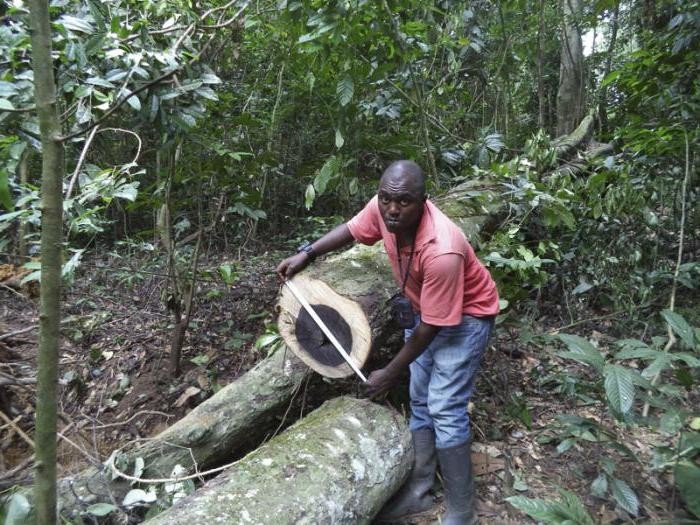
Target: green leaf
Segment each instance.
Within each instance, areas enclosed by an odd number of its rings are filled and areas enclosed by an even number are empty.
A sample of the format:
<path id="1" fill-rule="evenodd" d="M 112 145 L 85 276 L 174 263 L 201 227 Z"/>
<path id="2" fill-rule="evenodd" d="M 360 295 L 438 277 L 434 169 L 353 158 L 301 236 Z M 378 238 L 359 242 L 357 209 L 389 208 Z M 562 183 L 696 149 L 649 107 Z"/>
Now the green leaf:
<path id="1" fill-rule="evenodd" d="M 657 356 L 640 374 L 645 378 L 650 379 L 663 371 L 671 366 L 671 359 L 667 353 L 659 352 Z"/>
<path id="2" fill-rule="evenodd" d="M 200 79 L 201 82 L 205 84 L 221 84 L 222 82 L 220 78 L 216 75 L 212 73 L 204 73 Z"/>
<path id="3" fill-rule="evenodd" d="M 255 341 L 254 346 L 257 349 L 261 349 L 268 346 L 272 344 L 280 339 L 280 335 L 273 333 L 268 333 L 261 336 Z"/>
<path id="4" fill-rule="evenodd" d="M 613 477 L 610 481 L 610 486 L 611 492 L 616 502 L 626 511 L 631 514 L 636 516 L 638 513 L 639 501 L 633 489 L 624 481 Z"/>
<path id="5" fill-rule="evenodd" d="M 621 75 L 622 71 L 614 71 L 606 75 L 606 76 L 601 83 L 601 87 L 604 87 L 618 79 Z"/>
<path id="6" fill-rule="evenodd" d="M 345 106 L 352 100 L 354 92 L 354 84 L 352 78 L 346 76 L 337 83 L 336 90 L 337 95 L 341 106 Z"/>
<path id="7" fill-rule="evenodd" d="M 22 525 L 28 522 L 28 520 L 31 510 L 31 506 L 26 497 L 19 493 L 14 493 L 9 500 L 5 508 L 5 514 L 4 525 Z"/>
<path id="8" fill-rule="evenodd" d="M 695 348 L 695 340 L 693 330 L 684 318 L 680 315 L 670 310 L 666 309 L 661 312 L 661 314 L 667 322 L 673 331 L 673 332 L 677 334 L 690 349 Z"/>
<path id="9" fill-rule="evenodd" d="M 27 275 L 20 281 L 20 285 L 23 285 L 29 282 L 34 281 L 39 281 L 41 277 L 41 272 L 42 271 L 38 270 Z"/>
<path id="10" fill-rule="evenodd" d="M 12 212 L 14 208 L 12 199 L 9 188 L 9 178 L 7 170 L 3 168 L 4 169 L 0 169 L 0 203 L 8 212 Z"/>
<path id="11" fill-rule="evenodd" d="M 599 498 L 603 498 L 608 489 L 607 477 L 604 473 L 600 473 L 596 479 L 592 482 L 591 487 L 591 492 L 594 496 Z"/>
<path id="12" fill-rule="evenodd" d="M 115 88 L 116 86 L 112 83 L 102 78 L 98 77 L 91 77 L 87 79 L 86 78 L 85 83 L 99 86 L 109 88 Z"/>
<path id="13" fill-rule="evenodd" d="M 83 254 L 85 250 L 81 248 L 80 250 L 76 250 L 72 257 L 63 266 L 61 275 L 63 279 L 71 276 L 79 265 Z"/>
<path id="14" fill-rule="evenodd" d="M 64 15 L 56 21 L 58 24 L 62 24 L 66 28 L 75 32 L 81 32 L 89 34 L 93 34 L 94 30 L 93 26 L 83 18 L 79 18 L 67 15 Z"/>
<path id="15" fill-rule="evenodd" d="M 133 182 L 131 183 L 123 184 L 114 192 L 113 197 L 128 200 L 134 202 L 137 196 L 138 192 L 137 187 L 139 182 Z"/>
<path id="16" fill-rule="evenodd" d="M 606 365 L 603 372 L 605 389 L 608 401 L 612 408 L 619 413 L 625 414 L 631 409 L 635 395 L 634 385 L 630 371 L 625 367 L 621 365 Z"/>
<path id="17" fill-rule="evenodd" d="M 313 184 L 309 184 L 306 189 L 305 192 L 305 207 L 308 211 L 312 206 L 316 196 L 315 191 Z"/>
<path id="18" fill-rule="evenodd" d="M 127 102 L 134 110 L 139 111 L 141 110 L 141 103 L 139 97 L 136 95 L 135 95 L 128 97 Z"/>
<path id="19" fill-rule="evenodd" d="M 567 334 L 559 334 L 558 338 L 568 346 L 570 353 L 558 353 L 564 357 L 569 357 L 591 365 L 601 372 L 605 364 L 603 356 L 600 353 L 589 341 L 579 336 Z"/>
<path id="20" fill-rule="evenodd" d="M 344 139 L 339 129 L 336 129 L 335 136 L 335 144 L 338 149 L 341 149 L 344 144 Z"/>
<path id="21" fill-rule="evenodd" d="M 94 516 L 103 517 L 118 509 L 115 505 L 101 502 L 89 506 L 86 510 L 86 512 Z"/>
<path id="22" fill-rule="evenodd" d="M 14 106 L 11 101 L 3 98 L 0 98 L 0 110 L 15 110 Z"/>
<path id="23" fill-rule="evenodd" d="M 238 275 L 235 271 L 230 264 L 223 264 L 218 267 L 219 274 L 226 285 L 230 285 L 237 279 Z"/>
<path id="24" fill-rule="evenodd" d="M 556 513 L 553 509 L 552 503 L 541 499 L 535 499 L 522 496 L 512 496 L 505 499 L 507 502 L 536 520 L 540 520 L 546 523 L 559 523 L 558 517 Z"/>
<path id="25" fill-rule="evenodd" d="M 675 481 L 680 493 L 688 508 L 697 518 L 700 518 L 700 490 L 697 489 L 700 485 L 700 467 L 691 463 L 680 463 L 675 467 L 674 472 Z"/>

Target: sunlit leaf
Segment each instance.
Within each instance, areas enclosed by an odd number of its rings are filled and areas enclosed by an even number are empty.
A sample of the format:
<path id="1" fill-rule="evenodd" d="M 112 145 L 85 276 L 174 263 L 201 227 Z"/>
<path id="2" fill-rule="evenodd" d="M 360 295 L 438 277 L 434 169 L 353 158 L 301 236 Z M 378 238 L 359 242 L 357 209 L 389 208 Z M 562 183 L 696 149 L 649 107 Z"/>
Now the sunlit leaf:
<path id="1" fill-rule="evenodd" d="M 635 395 L 635 389 L 629 369 L 621 365 L 606 365 L 603 372 L 604 376 L 604 385 L 607 397 L 610 404 L 614 410 L 620 413 L 625 414 L 631 409 Z"/>
<path id="2" fill-rule="evenodd" d="M 677 334 L 689 348 L 695 348 L 695 339 L 693 330 L 684 318 L 674 311 L 666 309 L 660 312 L 675 334 Z"/>
<path id="3" fill-rule="evenodd" d="M 354 92 L 354 83 L 351 77 L 345 77 L 338 81 L 336 88 L 336 92 L 341 106 L 345 106 L 352 100 Z"/>

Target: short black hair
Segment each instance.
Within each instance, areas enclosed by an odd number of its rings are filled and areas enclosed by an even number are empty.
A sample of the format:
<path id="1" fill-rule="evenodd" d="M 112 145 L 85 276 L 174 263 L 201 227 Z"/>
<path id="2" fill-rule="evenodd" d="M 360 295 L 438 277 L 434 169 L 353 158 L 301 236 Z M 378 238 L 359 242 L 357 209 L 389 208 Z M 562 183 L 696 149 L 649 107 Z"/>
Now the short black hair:
<path id="1" fill-rule="evenodd" d="M 383 173 L 379 184 L 381 185 L 385 178 L 397 176 L 406 179 L 410 189 L 422 198 L 426 195 L 425 177 L 422 169 L 418 164 L 413 161 L 407 160 L 399 160 L 390 164 Z"/>

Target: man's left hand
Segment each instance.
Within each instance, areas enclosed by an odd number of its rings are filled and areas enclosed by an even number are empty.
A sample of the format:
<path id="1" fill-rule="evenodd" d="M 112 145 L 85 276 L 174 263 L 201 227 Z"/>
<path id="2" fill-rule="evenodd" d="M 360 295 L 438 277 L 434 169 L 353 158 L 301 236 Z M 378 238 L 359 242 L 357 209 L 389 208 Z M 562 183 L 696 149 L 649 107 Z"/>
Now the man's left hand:
<path id="1" fill-rule="evenodd" d="M 368 377 L 367 381 L 364 385 L 365 391 L 368 397 L 374 397 L 387 391 L 395 384 L 398 378 L 399 374 L 392 371 L 390 368 L 386 367 L 373 371 Z"/>

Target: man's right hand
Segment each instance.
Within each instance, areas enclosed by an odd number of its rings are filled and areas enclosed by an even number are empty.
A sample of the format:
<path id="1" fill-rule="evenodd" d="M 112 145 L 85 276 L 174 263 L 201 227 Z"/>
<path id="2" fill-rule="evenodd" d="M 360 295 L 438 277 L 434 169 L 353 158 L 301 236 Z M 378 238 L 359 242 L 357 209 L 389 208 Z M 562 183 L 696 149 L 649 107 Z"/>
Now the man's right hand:
<path id="1" fill-rule="evenodd" d="M 335 228 L 313 243 L 313 252 L 316 256 L 320 256 L 334 250 L 349 244 L 354 240 L 346 223 L 344 223 Z M 313 258 L 307 252 L 301 251 L 300 252 L 283 260 L 276 268 L 276 272 L 282 281 L 290 279 L 297 273 L 301 271 L 309 265 Z"/>
<path id="2" fill-rule="evenodd" d="M 292 278 L 297 273 L 303 270 L 310 262 L 310 258 L 308 254 L 304 252 L 300 252 L 283 260 L 276 268 L 276 272 L 281 280 L 284 281 Z"/>

